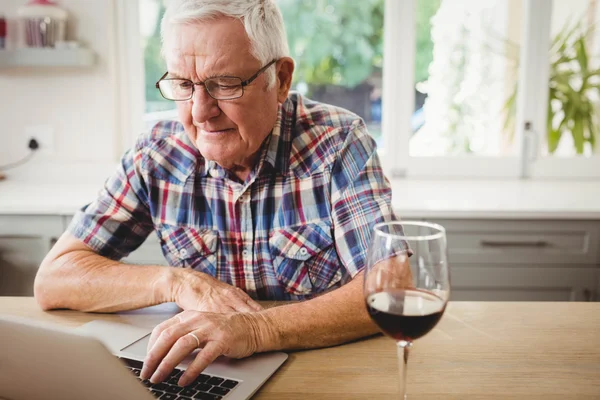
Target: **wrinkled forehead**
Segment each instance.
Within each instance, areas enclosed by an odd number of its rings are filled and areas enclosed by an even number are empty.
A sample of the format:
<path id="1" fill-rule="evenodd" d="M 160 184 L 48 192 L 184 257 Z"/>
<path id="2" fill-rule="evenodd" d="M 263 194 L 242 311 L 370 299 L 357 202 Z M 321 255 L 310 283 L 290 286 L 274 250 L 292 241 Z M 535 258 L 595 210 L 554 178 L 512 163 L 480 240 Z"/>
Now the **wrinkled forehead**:
<path id="1" fill-rule="evenodd" d="M 163 49 L 168 68 L 171 69 L 192 68 L 196 70 L 200 68 L 218 69 L 220 66 L 229 68 L 256 62 L 255 58 L 251 53 L 251 45 L 242 23 L 234 18 L 223 17 L 210 20 L 171 24 L 166 35 Z"/>

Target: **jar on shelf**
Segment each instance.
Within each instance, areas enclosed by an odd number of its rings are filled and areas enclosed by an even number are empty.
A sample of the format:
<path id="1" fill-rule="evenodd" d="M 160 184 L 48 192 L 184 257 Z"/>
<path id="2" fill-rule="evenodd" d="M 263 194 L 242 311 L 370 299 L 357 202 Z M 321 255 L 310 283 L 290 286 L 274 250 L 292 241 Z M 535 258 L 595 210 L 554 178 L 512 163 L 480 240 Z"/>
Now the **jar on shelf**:
<path id="1" fill-rule="evenodd" d="M 27 47 L 54 47 L 56 42 L 61 42 L 65 41 L 68 12 L 50 0 L 33 0 L 19 8 L 17 12 L 21 23 Z"/>
<path id="2" fill-rule="evenodd" d="M 4 16 L 0 14 L 0 49 L 4 49 L 5 48 L 5 44 L 7 32 L 7 25 L 6 20 Z"/>

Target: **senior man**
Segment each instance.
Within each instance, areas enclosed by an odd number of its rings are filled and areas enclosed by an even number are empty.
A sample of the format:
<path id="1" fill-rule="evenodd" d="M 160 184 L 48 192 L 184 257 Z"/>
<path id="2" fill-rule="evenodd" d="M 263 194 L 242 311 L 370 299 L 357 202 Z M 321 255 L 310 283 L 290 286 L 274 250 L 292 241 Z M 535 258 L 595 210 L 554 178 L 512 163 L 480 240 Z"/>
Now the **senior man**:
<path id="1" fill-rule="evenodd" d="M 119 167 L 94 202 L 82 209 L 42 263 L 35 284 L 35 297 L 43 309 L 66 308 L 85 311 L 114 312 L 175 301 L 184 311 L 154 328 L 142 376 L 155 382 L 163 380 L 184 357 L 200 346 L 198 356 L 179 381 L 182 386 L 190 382 L 219 355 L 240 358 L 262 351 L 322 347 L 343 343 L 376 332 L 363 303 L 361 278 L 372 228 L 377 222 L 394 220 L 389 184 L 382 173 L 374 142 L 361 119 L 352 113 L 289 93 L 294 67 L 288 48 L 281 14 L 273 0 L 171 0 L 162 22 L 163 52 L 168 70 L 156 85 L 164 97 L 177 102 L 179 122 L 160 123 L 123 156 Z M 117 261 L 139 247 L 153 230 L 158 235 L 169 266 L 129 265 Z M 265 310 L 254 300 L 306 300 Z"/>

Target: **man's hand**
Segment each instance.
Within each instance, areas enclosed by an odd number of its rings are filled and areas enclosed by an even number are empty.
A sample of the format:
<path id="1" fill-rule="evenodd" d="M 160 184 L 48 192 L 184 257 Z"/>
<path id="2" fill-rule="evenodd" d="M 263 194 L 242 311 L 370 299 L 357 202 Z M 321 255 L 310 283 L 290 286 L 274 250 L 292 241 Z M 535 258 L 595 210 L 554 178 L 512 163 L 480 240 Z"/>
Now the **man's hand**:
<path id="1" fill-rule="evenodd" d="M 260 324 L 262 318 L 259 314 L 233 313 L 209 313 L 194 311 L 184 311 L 157 326 L 152 332 L 148 347 L 148 353 L 144 361 L 144 365 L 140 375 L 142 379 L 150 379 L 154 383 L 163 381 L 182 360 L 196 349 L 201 348 L 194 360 L 180 378 L 177 384 L 184 386 L 193 382 L 202 371 L 219 356 L 223 355 L 232 358 L 242 358 L 247 357 L 260 350 L 262 344 L 268 337 L 268 324 Z"/>
<path id="2" fill-rule="evenodd" d="M 185 310 L 190 310 L 219 313 L 242 312 L 252 312 L 259 311 L 263 309 L 258 303 L 251 298 L 241 289 L 222 282 L 204 273 L 188 269 L 178 269 L 173 271 L 175 277 L 171 286 L 173 301 L 175 301 L 179 307 Z"/>

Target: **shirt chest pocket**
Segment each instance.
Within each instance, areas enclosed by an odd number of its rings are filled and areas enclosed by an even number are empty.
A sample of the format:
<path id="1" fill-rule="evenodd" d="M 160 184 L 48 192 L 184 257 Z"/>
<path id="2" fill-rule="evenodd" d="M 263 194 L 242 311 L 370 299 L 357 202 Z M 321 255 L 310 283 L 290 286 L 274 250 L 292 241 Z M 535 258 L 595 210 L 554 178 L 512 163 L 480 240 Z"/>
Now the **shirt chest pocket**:
<path id="1" fill-rule="evenodd" d="M 341 281 L 342 275 L 342 266 L 338 258 L 331 232 L 331 225 L 326 222 L 321 222 L 282 228 L 274 231 L 269 240 L 275 273 L 287 292 L 296 295 L 307 295 L 322 292 L 332 287 Z"/>
<path id="2" fill-rule="evenodd" d="M 217 268 L 217 254 L 219 238 L 218 231 L 209 229 L 195 228 L 187 226 L 173 226 L 163 225 L 159 231 L 163 252 L 170 265 L 187 268 L 189 268 L 215 276 Z"/>

